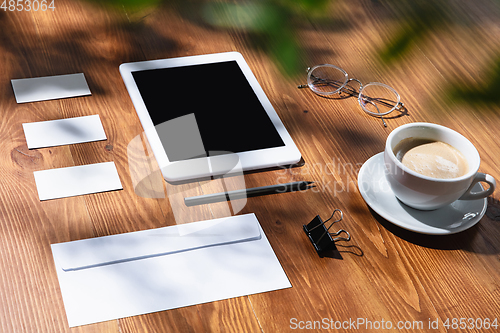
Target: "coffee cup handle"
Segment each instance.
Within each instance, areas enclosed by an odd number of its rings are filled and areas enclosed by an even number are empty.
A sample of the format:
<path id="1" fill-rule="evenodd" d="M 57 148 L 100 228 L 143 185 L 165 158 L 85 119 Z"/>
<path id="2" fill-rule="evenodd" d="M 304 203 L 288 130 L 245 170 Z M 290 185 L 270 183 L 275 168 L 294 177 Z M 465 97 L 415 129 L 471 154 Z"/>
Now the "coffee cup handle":
<path id="1" fill-rule="evenodd" d="M 484 198 L 490 195 L 494 192 L 496 185 L 496 181 L 491 175 L 482 173 L 477 173 L 474 178 L 471 184 L 467 190 L 458 200 L 474 200 Z M 489 189 L 478 192 L 471 192 L 473 187 L 479 182 L 484 182 L 489 184 Z"/>

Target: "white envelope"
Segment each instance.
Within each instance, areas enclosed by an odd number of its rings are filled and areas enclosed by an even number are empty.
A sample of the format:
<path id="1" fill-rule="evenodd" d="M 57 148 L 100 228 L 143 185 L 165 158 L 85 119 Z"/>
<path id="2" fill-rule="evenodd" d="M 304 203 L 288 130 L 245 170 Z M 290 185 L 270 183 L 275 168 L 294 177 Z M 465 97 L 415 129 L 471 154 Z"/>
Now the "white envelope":
<path id="1" fill-rule="evenodd" d="M 68 321 L 70 327 L 176 308 L 291 287 L 290 283 L 270 245 L 254 214 L 242 215 L 129 233 L 51 245 Z"/>

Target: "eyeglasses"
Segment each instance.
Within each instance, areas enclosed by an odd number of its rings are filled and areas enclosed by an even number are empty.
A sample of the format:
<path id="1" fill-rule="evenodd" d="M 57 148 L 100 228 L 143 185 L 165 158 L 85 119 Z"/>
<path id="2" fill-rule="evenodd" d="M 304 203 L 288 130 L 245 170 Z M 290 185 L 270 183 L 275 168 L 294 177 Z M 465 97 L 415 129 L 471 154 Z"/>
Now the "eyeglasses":
<path id="1" fill-rule="evenodd" d="M 391 87 L 385 84 L 377 82 L 371 82 L 364 85 L 357 79 L 353 78 L 349 78 L 347 72 L 336 66 L 329 64 L 321 64 L 308 69 L 307 84 L 299 85 L 298 88 L 302 88 L 309 87 L 314 93 L 324 96 L 329 96 L 338 93 L 340 97 L 342 92 L 352 96 L 357 97 L 359 104 L 364 111 L 371 116 L 380 117 L 385 127 L 388 127 L 383 117 L 395 110 L 402 111 L 404 108 L 404 104 L 400 102 L 400 95 Z M 360 85 L 359 92 L 348 84 L 352 81 L 356 81 Z"/>

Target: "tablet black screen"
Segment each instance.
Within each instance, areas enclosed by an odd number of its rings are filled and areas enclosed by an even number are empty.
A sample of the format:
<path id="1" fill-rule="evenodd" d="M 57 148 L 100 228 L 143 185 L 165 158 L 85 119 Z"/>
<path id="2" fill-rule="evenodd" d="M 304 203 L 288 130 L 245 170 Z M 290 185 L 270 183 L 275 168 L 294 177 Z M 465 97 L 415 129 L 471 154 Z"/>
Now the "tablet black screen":
<path id="1" fill-rule="evenodd" d="M 285 145 L 265 110 L 235 60 L 224 62 L 159 69 L 135 71 L 132 74 L 148 111 L 157 130 L 162 123 L 189 114 L 194 114 L 198 126 L 205 151 L 205 156 L 221 154 L 216 152 L 229 152 L 236 153 L 276 147 Z M 182 140 L 173 140 L 163 133 L 158 133 L 170 162 L 185 159 L 186 154 L 176 154 L 190 145 L 183 145 Z M 170 149 L 172 144 L 176 145 L 175 149 Z M 200 156 L 188 155 L 194 158 Z"/>

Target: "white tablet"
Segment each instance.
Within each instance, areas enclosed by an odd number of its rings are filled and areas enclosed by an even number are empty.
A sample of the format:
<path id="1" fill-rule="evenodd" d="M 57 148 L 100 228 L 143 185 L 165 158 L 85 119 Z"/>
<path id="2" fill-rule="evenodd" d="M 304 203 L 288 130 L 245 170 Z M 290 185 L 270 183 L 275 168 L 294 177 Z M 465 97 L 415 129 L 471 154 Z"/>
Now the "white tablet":
<path id="1" fill-rule="evenodd" d="M 302 158 L 300 153 L 241 54 L 236 52 L 222 53 L 121 64 L 120 71 L 147 137 L 165 179 L 170 182 L 182 181 L 236 172 L 274 167 L 297 163 Z"/>

